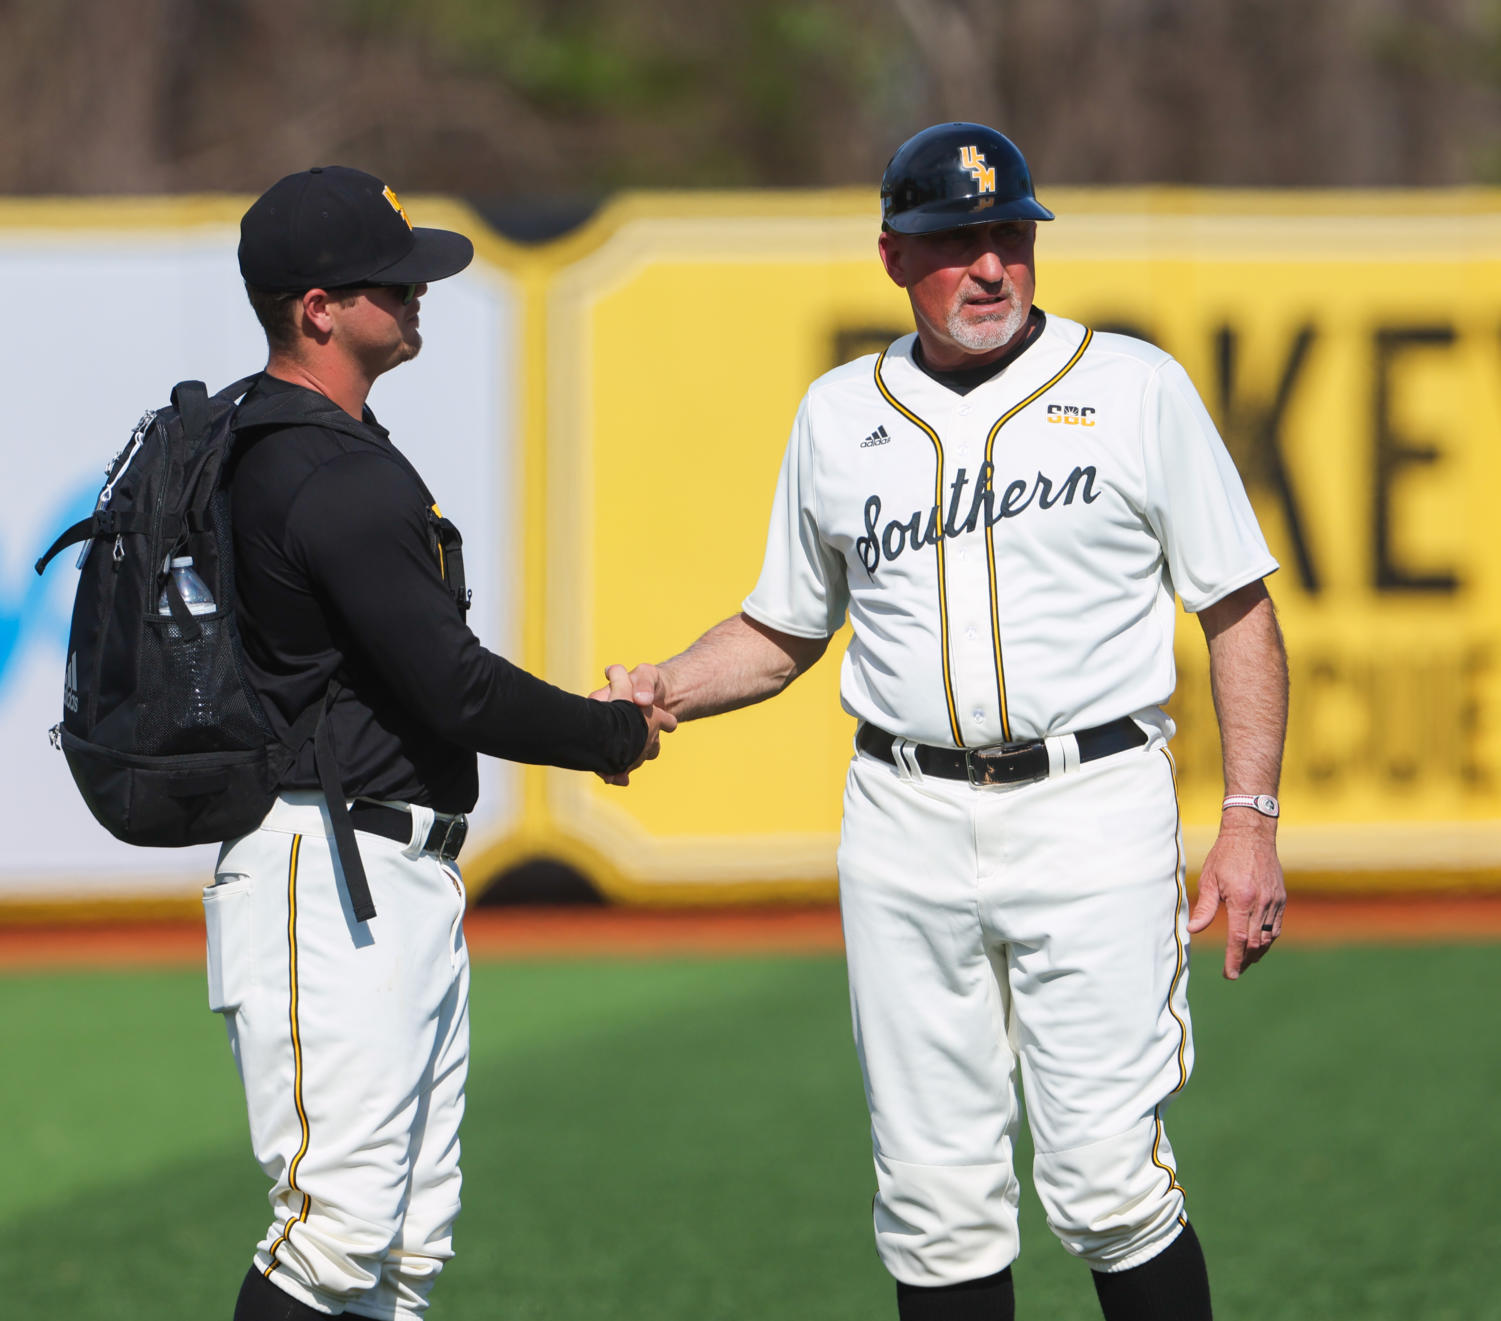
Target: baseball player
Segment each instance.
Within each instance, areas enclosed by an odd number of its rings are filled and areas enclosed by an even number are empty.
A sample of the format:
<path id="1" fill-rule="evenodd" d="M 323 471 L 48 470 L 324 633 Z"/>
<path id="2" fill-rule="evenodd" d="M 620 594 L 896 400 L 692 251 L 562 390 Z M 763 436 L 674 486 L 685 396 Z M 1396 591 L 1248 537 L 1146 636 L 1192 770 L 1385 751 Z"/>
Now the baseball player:
<path id="1" fill-rule="evenodd" d="M 459 1137 L 468 1054 L 468 959 L 462 928 L 466 894 L 456 861 L 477 792 L 477 753 L 616 774 L 653 755 L 670 715 L 640 712 L 623 683 L 596 702 L 559 691 L 486 651 L 464 622 L 467 601 L 459 539 L 414 468 L 365 405 L 373 381 L 420 351 L 419 300 L 431 282 L 459 273 L 473 257 L 469 239 L 446 230 L 414 229 L 395 193 L 370 174 L 333 166 L 291 175 L 271 187 L 242 217 L 239 265 L 269 345 L 268 365 L 238 408 L 230 490 L 239 620 L 250 681 L 280 739 L 322 708 L 318 734 L 302 745 L 261 828 L 226 845 L 205 895 L 210 1007 L 225 1015 L 232 1052 L 243 1081 L 253 1148 L 271 1183 L 272 1219 L 239 1292 L 235 1321 L 305 1321 L 335 1313 L 388 1319 L 418 1317 L 451 1248 L 451 1228 L 459 1207 Z M 332 837 L 347 818 L 363 879 L 350 873 L 351 852 Z"/>
<path id="2" fill-rule="evenodd" d="M 854 1031 L 870 1111 L 876 1178 L 874 1236 L 906 1321 L 1010 1318 L 1019 1190 L 1013 1159 L 1019 1069 L 1035 1148 L 1033 1180 L 1054 1234 L 1088 1265 L 1109 1321 L 1210 1317 L 1208 1278 L 1163 1120 L 1168 1102 L 1187 1082 L 1194 1057 L 1186 993 L 1189 933 L 1207 927 L 1222 899 L 1230 917 L 1224 975 L 1234 978 L 1266 953 L 1280 932 L 1285 894 L 1274 842 L 1287 687 L 1283 644 L 1262 578 L 1276 568 L 1227 453 L 1182 367 L 1154 346 L 1045 313 L 1033 302 L 1036 222 L 1049 220 L 1017 147 L 987 126 L 950 122 L 920 132 L 897 150 L 883 177 L 880 260 L 910 299 L 916 332 L 816 380 L 798 409 L 774 498 L 763 570 L 743 608 L 673 659 L 632 671 L 637 702 L 692 720 L 772 697 L 817 660 L 848 613 L 854 633 L 842 666 L 842 706 L 858 720 L 838 861 Z M 1207 638 L 1228 794 L 1190 919 L 1171 754 L 1175 594 L 1199 618 Z"/>

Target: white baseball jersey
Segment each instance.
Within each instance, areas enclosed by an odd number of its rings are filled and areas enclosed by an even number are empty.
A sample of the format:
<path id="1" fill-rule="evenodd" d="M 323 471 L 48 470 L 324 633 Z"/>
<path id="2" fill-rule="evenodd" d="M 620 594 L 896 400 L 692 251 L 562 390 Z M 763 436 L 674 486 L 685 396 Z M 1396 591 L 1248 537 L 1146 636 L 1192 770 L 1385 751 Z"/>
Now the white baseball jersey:
<path id="1" fill-rule="evenodd" d="M 1174 594 L 1195 612 L 1276 569 L 1233 464 L 1185 371 L 1171 356 L 1144 342 L 1049 315 L 1039 336 L 1005 370 L 963 396 L 931 378 L 913 361 L 915 334 L 815 380 L 799 408 L 781 470 L 761 577 L 742 607 L 752 618 L 797 637 L 828 637 L 850 613 L 854 636 L 842 665 L 841 700 L 848 713 L 915 742 L 974 748 L 1087 728 L 1129 715 L 1172 735 L 1163 706 L 1174 688 Z"/>

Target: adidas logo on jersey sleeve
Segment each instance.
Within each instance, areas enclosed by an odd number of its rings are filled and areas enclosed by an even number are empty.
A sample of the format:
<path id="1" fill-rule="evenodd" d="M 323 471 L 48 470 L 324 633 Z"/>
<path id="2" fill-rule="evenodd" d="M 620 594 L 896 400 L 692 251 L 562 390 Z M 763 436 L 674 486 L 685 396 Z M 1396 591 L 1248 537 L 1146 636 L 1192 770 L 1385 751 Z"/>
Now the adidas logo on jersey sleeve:
<path id="1" fill-rule="evenodd" d="M 860 448 L 866 448 L 884 445 L 890 442 L 891 438 L 882 424 L 873 432 L 860 442 Z"/>

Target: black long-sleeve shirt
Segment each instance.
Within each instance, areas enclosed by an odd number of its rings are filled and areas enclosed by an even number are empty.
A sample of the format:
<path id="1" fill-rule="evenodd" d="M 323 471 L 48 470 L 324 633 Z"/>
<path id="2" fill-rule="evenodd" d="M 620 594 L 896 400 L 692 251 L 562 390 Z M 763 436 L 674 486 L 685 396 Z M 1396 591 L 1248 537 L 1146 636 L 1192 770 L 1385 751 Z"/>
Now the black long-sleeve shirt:
<path id="1" fill-rule="evenodd" d="M 320 702 L 336 673 L 342 686 L 328 716 L 345 795 L 421 803 L 443 812 L 471 811 L 478 797 L 477 754 L 588 771 L 619 772 L 635 761 L 646 741 L 645 719 L 631 702 L 593 702 L 547 684 L 484 648 L 467 625 L 436 535 L 436 506 L 424 483 L 368 409 L 358 421 L 316 391 L 262 375 L 240 406 L 230 488 L 238 618 L 251 682 L 280 736 L 304 709 Z M 286 789 L 317 789 L 319 784 L 310 740 L 282 782 Z"/>

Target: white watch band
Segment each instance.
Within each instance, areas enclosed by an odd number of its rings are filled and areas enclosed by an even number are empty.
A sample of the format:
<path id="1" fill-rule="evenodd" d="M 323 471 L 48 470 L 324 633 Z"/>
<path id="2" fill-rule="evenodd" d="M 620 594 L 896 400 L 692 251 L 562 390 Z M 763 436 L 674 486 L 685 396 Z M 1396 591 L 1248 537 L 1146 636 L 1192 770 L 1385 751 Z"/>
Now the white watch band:
<path id="1" fill-rule="evenodd" d="M 1223 799 L 1222 809 L 1233 807 L 1246 807 L 1272 819 L 1280 816 L 1280 806 L 1277 798 L 1268 794 L 1249 795 L 1245 794 L 1230 794 Z"/>

